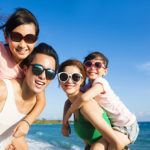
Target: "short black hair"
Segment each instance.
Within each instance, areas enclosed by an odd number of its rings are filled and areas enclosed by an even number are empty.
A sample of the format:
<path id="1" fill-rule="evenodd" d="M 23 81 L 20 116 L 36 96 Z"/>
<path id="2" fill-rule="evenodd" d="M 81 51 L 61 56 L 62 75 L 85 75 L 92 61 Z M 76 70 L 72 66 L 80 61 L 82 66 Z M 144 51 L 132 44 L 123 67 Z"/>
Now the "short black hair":
<path id="1" fill-rule="evenodd" d="M 20 65 L 22 68 L 25 64 L 25 66 L 29 67 L 29 66 L 33 60 L 36 54 L 38 54 L 38 53 L 47 55 L 53 57 L 56 63 L 55 67 L 55 71 L 57 71 L 59 64 L 59 60 L 57 52 L 55 51 L 53 47 L 45 43 L 41 43 L 35 47 L 31 54 L 29 54 L 27 58 L 24 59 Z"/>

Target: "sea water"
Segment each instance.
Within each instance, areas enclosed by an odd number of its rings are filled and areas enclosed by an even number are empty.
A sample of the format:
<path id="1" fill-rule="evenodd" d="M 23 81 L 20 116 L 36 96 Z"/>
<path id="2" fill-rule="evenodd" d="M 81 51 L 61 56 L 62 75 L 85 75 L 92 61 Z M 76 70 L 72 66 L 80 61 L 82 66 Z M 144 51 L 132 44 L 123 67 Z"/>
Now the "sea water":
<path id="1" fill-rule="evenodd" d="M 84 148 L 84 144 L 82 140 L 75 134 L 73 126 L 71 126 L 72 130 L 71 135 L 68 137 L 63 137 L 61 134 L 61 125 L 59 124 L 55 124 L 57 125 L 33 125 L 31 128 L 27 137 L 27 140 L 29 144 L 29 150 L 83 150 Z M 141 122 L 139 123 L 140 131 L 137 141 L 132 145 L 130 147 L 131 150 L 150 150 L 150 122 Z"/>

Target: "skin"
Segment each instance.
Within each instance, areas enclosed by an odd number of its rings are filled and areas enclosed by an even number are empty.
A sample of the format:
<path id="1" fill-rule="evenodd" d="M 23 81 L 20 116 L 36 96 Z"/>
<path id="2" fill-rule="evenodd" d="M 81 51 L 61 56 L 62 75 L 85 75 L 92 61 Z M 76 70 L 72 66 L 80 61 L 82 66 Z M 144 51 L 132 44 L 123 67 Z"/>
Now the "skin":
<path id="1" fill-rule="evenodd" d="M 103 110 L 101 109 L 100 108 L 97 104 L 95 100 L 91 100 L 91 101 L 84 103 L 82 107 L 80 109 L 81 112 L 87 120 L 88 120 L 92 123 L 94 127 L 98 129 L 103 135 L 103 136 L 107 137 L 108 134 L 114 141 L 112 142 L 115 146 L 116 143 L 114 142 L 116 139 L 116 137 L 113 137 L 112 134 L 113 131 L 104 120 L 102 117 Z M 74 103 L 75 99 L 80 97 L 81 95 L 80 91 L 80 87 L 83 82 L 83 79 L 76 83 L 74 83 L 70 78 L 66 83 L 60 82 L 60 84 L 62 88 L 67 95 L 68 99 L 72 102 L 70 103 Z M 69 73 L 69 74 L 76 73 L 80 73 L 80 70 L 75 66 L 68 66 L 62 71 Z M 97 147 L 97 146 L 93 146 L 92 150 L 98 150 Z M 98 145 L 99 149 L 105 148 L 105 146 L 103 144 L 101 147 L 99 146 Z M 78 115 L 78 111 L 75 112 L 75 116 L 77 119 Z M 101 126 L 99 126 L 99 123 L 104 124 Z"/>
<path id="2" fill-rule="evenodd" d="M 96 142 L 91 148 L 92 150 L 94 149 L 98 150 L 99 149 L 105 149 L 112 150 L 114 149 L 121 150 L 123 149 L 126 144 L 127 146 L 130 142 L 127 136 L 119 132 L 113 130 L 109 128 L 110 127 L 104 129 L 104 132 L 103 129 L 103 125 L 106 123 L 102 121 L 104 120 L 97 119 L 99 118 L 99 114 L 97 113 L 93 113 L 94 111 L 92 112 L 91 107 L 88 107 L 84 109 L 85 113 L 85 116 L 89 116 L 87 118 L 89 119 L 94 126 L 102 132 L 104 138 L 103 138 L 99 141 Z M 76 111 L 77 108 L 82 108 L 83 104 L 88 101 L 95 97 L 96 99 L 96 95 L 97 95 L 102 92 L 104 92 L 103 88 L 101 84 L 96 84 L 93 86 L 84 93 L 79 97 L 77 97 L 75 101 L 69 109 L 65 117 L 64 118 L 64 122 L 67 123 L 71 113 L 75 111 Z M 96 76 L 103 76 L 107 74 L 108 69 L 104 67 L 98 69 L 94 66 L 90 66 L 92 67 L 85 67 L 87 75 L 92 85 L 93 81 L 98 77 Z M 101 58 L 98 57 L 98 58 L 92 60 L 92 62 L 96 62 L 98 61 L 104 64 Z M 118 142 L 118 138 L 117 138 L 118 136 L 120 140 Z M 102 126 L 99 126 L 100 125 Z"/>
<path id="3" fill-rule="evenodd" d="M 15 42 L 11 40 L 9 36 L 5 36 L 5 39 L 6 41 L 9 45 L 10 51 L 11 49 L 12 56 L 17 64 L 18 63 L 19 63 L 24 59 L 32 52 L 36 42 L 31 44 L 26 43 L 24 40 L 22 40 L 19 42 Z M 14 32 L 18 32 L 22 34 L 24 36 L 28 34 L 32 34 L 35 35 L 35 25 L 32 23 L 28 24 L 26 24 L 20 25 L 13 30 L 11 31 Z"/>
<path id="4" fill-rule="evenodd" d="M 25 79 L 24 77 L 23 81 L 14 80 L 12 81 L 14 89 L 16 105 L 19 112 L 24 114 L 28 114 L 33 108 L 35 106 L 36 100 L 36 96 L 39 92 L 43 91 L 46 87 L 51 81 L 46 79 L 45 70 L 41 75 L 37 76 L 32 73 L 32 68 L 30 65 L 29 68 L 25 67 L 24 69 L 25 75 Z M 32 64 L 36 63 L 41 64 L 44 68 L 48 69 L 47 68 L 55 69 L 55 61 L 53 57 L 47 55 L 41 54 L 36 54 L 35 58 L 33 59 Z M 28 150 L 27 145 L 24 138 L 22 137 L 20 138 L 14 138 L 14 139 L 11 145 L 9 145 L 7 149 L 10 150 L 14 150 L 12 149 L 19 150 Z M 7 91 L 4 83 L 2 82 L 4 81 L 0 81 L 1 83 L 0 90 L 5 91 L 5 92 L 0 95 L 0 105 L 1 111 L 2 111 L 7 95 Z"/>
<path id="5" fill-rule="evenodd" d="M 20 64 L 22 60 L 26 58 L 33 50 L 34 46 L 35 46 L 36 42 L 35 42 L 31 44 L 27 43 L 23 40 L 19 41 L 21 42 L 16 42 L 12 41 L 10 37 L 5 34 L 5 39 L 7 44 L 8 43 L 13 58 L 16 63 L 16 64 Z M 31 125 L 43 110 L 45 106 L 46 102 L 46 98 L 44 92 L 42 92 L 37 95 L 37 102 L 34 108 L 25 118 Z M 25 24 L 17 26 L 16 28 L 12 30 L 12 32 L 16 32 L 20 33 L 24 36 L 28 34 L 31 34 L 36 35 L 36 32 L 35 25 L 32 23 L 28 24 Z M 19 137 L 23 136 L 27 134 L 29 130 L 29 125 L 24 122 L 20 121 L 16 127 L 13 132 L 13 136 L 18 137 Z"/>

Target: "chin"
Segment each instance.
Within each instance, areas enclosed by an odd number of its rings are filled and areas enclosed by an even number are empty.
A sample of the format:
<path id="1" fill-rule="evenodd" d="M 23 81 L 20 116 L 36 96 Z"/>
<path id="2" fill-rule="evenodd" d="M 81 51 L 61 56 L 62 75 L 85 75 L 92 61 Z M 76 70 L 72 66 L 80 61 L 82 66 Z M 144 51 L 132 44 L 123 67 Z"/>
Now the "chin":
<path id="1" fill-rule="evenodd" d="M 41 88 L 34 88 L 33 91 L 36 95 L 37 94 L 43 91 L 45 89 Z"/>
<path id="2" fill-rule="evenodd" d="M 72 95 L 76 92 L 71 90 L 67 90 L 65 91 L 67 95 Z"/>

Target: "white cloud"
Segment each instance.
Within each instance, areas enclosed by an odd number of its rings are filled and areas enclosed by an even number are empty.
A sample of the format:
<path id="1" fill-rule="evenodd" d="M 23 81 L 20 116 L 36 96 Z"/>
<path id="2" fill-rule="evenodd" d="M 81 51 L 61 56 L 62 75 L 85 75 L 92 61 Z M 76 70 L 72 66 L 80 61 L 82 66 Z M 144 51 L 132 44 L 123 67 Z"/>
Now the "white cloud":
<path id="1" fill-rule="evenodd" d="M 146 63 L 141 64 L 136 67 L 139 69 L 139 70 L 147 72 L 149 75 L 150 73 L 150 62 L 146 62 Z"/>

